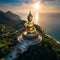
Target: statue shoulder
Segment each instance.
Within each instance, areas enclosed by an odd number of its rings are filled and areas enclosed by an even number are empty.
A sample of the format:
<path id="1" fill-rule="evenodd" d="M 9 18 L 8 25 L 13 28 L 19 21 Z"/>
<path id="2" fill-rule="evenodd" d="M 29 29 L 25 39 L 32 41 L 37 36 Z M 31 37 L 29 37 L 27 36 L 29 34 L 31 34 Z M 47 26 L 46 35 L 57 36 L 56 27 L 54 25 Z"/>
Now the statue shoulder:
<path id="1" fill-rule="evenodd" d="M 27 22 L 23 25 L 27 26 L 28 24 L 28 22 Z"/>

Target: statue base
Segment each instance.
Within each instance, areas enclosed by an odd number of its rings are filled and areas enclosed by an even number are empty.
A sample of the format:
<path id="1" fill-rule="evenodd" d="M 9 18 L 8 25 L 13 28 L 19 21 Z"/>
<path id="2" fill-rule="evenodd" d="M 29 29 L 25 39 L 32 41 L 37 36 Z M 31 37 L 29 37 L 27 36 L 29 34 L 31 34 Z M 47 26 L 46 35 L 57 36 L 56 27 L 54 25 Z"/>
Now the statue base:
<path id="1" fill-rule="evenodd" d="M 30 36 L 32 38 L 32 40 L 29 39 L 29 40 L 27 38 L 24 39 L 23 37 L 24 37 L 23 34 L 18 37 L 18 40 L 20 44 L 20 47 L 19 47 L 20 51 L 24 52 L 27 51 L 27 49 L 29 48 L 29 46 L 31 46 L 31 45 L 35 45 L 41 42 L 42 38 L 39 34 L 37 38 L 33 38 Z M 29 36 L 27 35 L 27 36 Z M 29 37 L 28 38 L 29 38 Z"/>

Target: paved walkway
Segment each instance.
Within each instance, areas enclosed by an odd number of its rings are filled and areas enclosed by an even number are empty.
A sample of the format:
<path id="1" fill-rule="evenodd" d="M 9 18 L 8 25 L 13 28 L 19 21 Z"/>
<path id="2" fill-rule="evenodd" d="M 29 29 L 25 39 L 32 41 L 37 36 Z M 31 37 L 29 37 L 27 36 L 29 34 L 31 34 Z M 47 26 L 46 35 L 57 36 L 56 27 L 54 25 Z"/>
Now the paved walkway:
<path id="1" fill-rule="evenodd" d="M 40 43 L 42 39 L 42 38 L 39 34 L 39 38 L 40 40 L 36 42 L 32 42 L 31 40 L 23 40 L 22 35 L 18 37 L 18 41 L 19 41 L 17 45 L 13 48 L 12 52 L 11 52 L 6 56 L 6 60 L 11 60 L 15 59 L 18 55 L 18 50 L 22 52 L 28 51 L 26 50 L 28 49 L 30 45 L 34 45 Z"/>

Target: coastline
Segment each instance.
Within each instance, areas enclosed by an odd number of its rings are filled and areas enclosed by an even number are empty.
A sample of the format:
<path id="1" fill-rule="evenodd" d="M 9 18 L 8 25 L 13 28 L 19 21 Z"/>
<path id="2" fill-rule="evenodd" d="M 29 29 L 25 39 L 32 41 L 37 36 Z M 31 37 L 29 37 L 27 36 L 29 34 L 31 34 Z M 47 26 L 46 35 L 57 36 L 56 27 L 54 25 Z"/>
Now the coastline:
<path id="1" fill-rule="evenodd" d="M 50 38 L 51 38 L 59 44 L 60 44 L 60 41 L 57 40 L 51 36 L 45 33 L 45 35 L 49 37 Z"/>

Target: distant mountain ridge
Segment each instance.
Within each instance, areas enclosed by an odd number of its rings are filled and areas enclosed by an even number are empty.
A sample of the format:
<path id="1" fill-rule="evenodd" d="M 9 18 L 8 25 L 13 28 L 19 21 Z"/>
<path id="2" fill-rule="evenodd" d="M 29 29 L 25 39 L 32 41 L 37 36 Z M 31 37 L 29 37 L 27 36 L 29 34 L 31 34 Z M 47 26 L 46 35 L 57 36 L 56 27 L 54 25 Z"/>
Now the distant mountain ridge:
<path id="1" fill-rule="evenodd" d="M 20 16 L 17 15 L 11 12 L 12 11 L 7 11 L 6 13 L 7 17 L 9 17 L 14 20 L 17 21 L 20 19 Z"/>
<path id="2" fill-rule="evenodd" d="M 1 11 L 0 12 L 0 23 L 10 23 L 14 21 L 19 21 L 20 19 L 20 17 L 19 16 L 15 14 L 10 11 L 5 12 Z"/>

